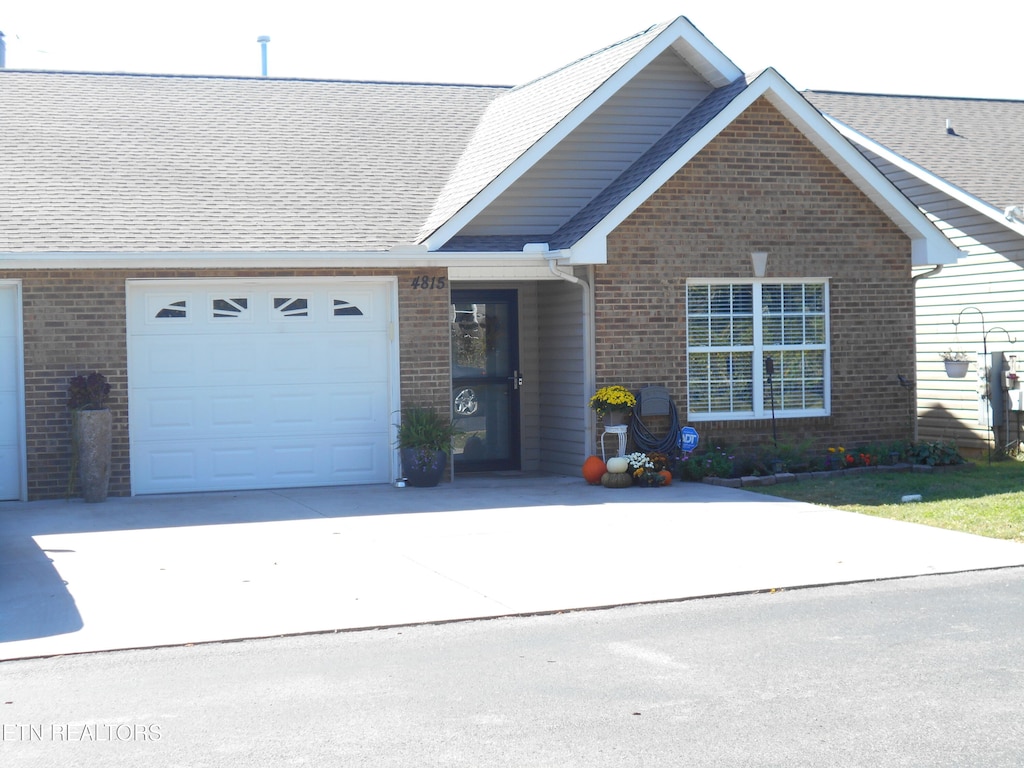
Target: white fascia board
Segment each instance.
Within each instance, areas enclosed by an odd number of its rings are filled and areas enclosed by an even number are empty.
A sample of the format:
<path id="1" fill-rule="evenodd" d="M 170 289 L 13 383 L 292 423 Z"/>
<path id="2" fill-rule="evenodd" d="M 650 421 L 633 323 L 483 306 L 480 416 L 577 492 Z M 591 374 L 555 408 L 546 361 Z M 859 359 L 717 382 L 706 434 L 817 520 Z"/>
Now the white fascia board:
<path id="1" fill-rule="evenodd" d="M 876 168 L 785 80 L 772 68 L 765 70 L 708 123 L 583 238 L 573 246 L 573 255 L 597 254 L 601 249 L 592 240 L 604 241 L 610 233 L 759 98 L 763 95 L 889 216 L 912 241 L 912 265 L 954 263 L 961 254 L 933 224 Z M 590 260 L 578 263 L 604 263 Z"/>
<path id="2" fill-rule="evenodd" d="M 396 269 L 422 267 L 547 265 L 543 254 L 516 252 L 419 252 L 413 253 L 391 252 L 129 252 L 122 253 L 89 252 L 0 253 L 0 269 L 73 269 L 244 268 L 261 269 L 284 268 L 392 268 Z"/>
<path id="3" fill-rule="evenodd" d="M 844 136 L 851 141 L 878 155 L 888 162 L 925 182 L 925 183 L 1019 235 L 1024 236 L 1024 223 L 1007 220 L 1003 209 L 993 206 L 929 171 L 883 145 L 871 139 L 842 122 L 826 114 L 826 119 Z"/>
<path id="4" fill-rule="evenodd" d="M 666 31 L 674 27 L 677 22 L 686 25 L 686 31 L 678 37 L 672 46 L 686 62 L 714 88 L 722 87 L 733 82 L 745 74 L 724 53 L 715 46 L 695 27 L 684 17 L 680 17 Z"/>
<path id="5" fill-rule="evenodd" d="M 664 51 L 673 45 L 678 52 L 693 51 L 700 61 L 692 64 L 709 81 L 728 83 L 743 75 L 742 71 L 714 46 L 684 17 L 679 17 L 669 25 L 536 142 L 514 161 L 471 200 L 423 241 L 429 250 L 436 250 L 457 234 L 574 130 Z"/>

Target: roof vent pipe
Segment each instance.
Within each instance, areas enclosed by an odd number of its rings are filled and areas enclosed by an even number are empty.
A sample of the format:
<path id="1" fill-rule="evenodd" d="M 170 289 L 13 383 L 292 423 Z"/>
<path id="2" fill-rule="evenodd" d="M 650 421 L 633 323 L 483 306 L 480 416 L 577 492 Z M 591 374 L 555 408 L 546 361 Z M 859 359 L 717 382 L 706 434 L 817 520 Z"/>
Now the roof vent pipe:
<path id="1" fill-rule="evenodd" d="M 945 122 L 946 124 L 946 133 L 950 135 L 956 135 L 956 132 L 952 125 L 952 120 L 947 118 Z"/>
<path id="2" fill-rule="evenodd" d="M 267 45 L 270 41 L 270 36 L 262 35 L 257 38 L 257 42 L 261 44 L 261 69 L 262 77 L 267 77 L 268 71 Z"/>

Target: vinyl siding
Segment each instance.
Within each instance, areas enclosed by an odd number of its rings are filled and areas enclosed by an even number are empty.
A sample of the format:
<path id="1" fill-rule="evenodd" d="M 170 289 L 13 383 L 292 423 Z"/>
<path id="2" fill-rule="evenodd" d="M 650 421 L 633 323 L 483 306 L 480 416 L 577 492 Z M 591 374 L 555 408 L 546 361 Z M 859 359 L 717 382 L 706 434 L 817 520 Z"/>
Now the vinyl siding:
<path id="1" fill-rule="evenodd" d="M 1012 259 L 989 251 L 981 255 L 966 257 L 956 264 L 945 267 L 937 276 L 918 280 L 916 295 L 917 334 L 917 379 L 918 431 L 919 439 L 955 441 L 961 449 L 970 452 L 986 451 L 991 443 L 989 428 L 984 418 L 983 401 L 979 394 L 977 371 L 983 348 L 981 315 L 967 307 L 974 307 L 983 313 L 989 353 L 1017 350 L 1024 362 L 1024 314 L 1021 309 L 1024 298 L 1024 259 Z M 951 379 L 946 376 L 940 353 L 951 348 L 967 351 L 972 363 L 966 379 Z M 998 406 L 995 420 L 997 444 L 1020 438 L 1020 431 L 1013 418 L 1007 431 L 998 393 L 992 400 Z M 1007 336 L 1019 340 L 1012 345 Z M 959 327 L 953 325 L 959 314 Z"/>
<path id="2" fill-rule="evenodd" d="M 460 232 L 461 236 L 501 235 L 540 235 L 553 233 L 614 180 L 705 97 L 713 89 L 672 51 L 666 51 L 602 106 L 587 120 L 518 180 L 497 200 Z"/>
<path id="3" fill-rule="evenodd" d="M 587 404 L 588 393 L 584 391 L 586 338 L 583 321 L 583 287 L 566 282 L 546 282 L 539 285 L 538 321 L 540 330 L 538 392 L 544 394 L 539 403 L 540 471 L 577 476 L 587 451 L 585 426 L 588 421 Z"/>

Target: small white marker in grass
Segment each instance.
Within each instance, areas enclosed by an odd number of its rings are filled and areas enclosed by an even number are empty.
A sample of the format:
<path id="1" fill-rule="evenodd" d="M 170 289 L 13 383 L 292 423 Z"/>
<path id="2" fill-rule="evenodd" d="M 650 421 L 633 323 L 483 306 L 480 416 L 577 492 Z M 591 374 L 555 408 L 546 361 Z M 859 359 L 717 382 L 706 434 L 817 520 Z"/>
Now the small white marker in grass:
<path id="1" fill-rule="evenodd" d="M 922 500 L 922 496 L 919 494 L 909 494 L 901 497 L 901 501 L 904 503 L 916 502 L 920 502 Z"/>

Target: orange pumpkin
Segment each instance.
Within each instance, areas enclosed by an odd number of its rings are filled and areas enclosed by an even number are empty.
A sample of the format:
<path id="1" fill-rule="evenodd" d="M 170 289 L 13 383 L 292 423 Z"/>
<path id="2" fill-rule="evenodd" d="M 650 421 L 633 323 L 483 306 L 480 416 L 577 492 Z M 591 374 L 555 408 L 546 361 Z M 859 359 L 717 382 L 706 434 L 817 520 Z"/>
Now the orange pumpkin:
<path id="1" fill-rule="evenodd" d="M 586 459 L 582 467 L 582 474 L 584 478 L 589 484 L 596 485 L 600 484 L 602 476 L 608 471 L 605 463 L 599 456 L 593 455 Z"/>
<path id="2" fill-rule="evenodd" d="M 667 470 L 661 470 L 658 474 L 665 479 L 662 485 L 667 486 L 671 485 L 672 481 L 672 473 Z"/>

